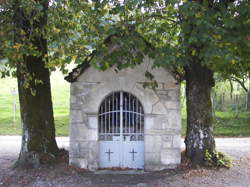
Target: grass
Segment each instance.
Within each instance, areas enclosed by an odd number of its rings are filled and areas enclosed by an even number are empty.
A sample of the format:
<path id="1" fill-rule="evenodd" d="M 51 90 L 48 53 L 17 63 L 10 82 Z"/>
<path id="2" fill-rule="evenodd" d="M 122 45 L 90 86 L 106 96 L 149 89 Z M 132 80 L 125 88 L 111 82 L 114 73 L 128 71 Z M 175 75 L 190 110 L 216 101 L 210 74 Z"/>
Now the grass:
<path id="1" fill-rule="evenodd" d="M 4 79 L 0 79 L 0 135 L 20 135 L 21 133 L 20 115 L 18 97 L 14 97 L 11 95 L 11 91 L 13 88 L 17 88 L 17 83 L 16 79 L 12 78 L 6 78 Z M 52 97 L 53 103 L 54 117 L 55 115 L 56 135 L 58 136 L 68 136 L 69 111 L 69 102 L 70 84 L 63 79 L 63 75 L 59 72 L 54 72 L 51 77 Z M 13 99 L 16 99 L 17 105 L 17 109 L 16 114 L 17 114 L 15 123 L 13 120 Z"/>
<path id="2" fill-rule="evenodd" d="M 218 137 L 249 137 L 250 135 L 250 111 L 246 111 L 238 113 L 232 112 L 219 112 L 217 111 L 214 118 L 214 135 Z M 186 117 L 185 113 L 182 117 L 182 136 L 185 136 L 186 126 Z"/>
<path id="3" fill-rule="evenodd" d="M 248 112 L 242 112 L 237 114 L 232 112 L 216 112 L 216 118 L 214 123 L 215 135 L 218 136 L 240 136 L 244 137 L 245 136 L 250 136 L 250 111 L 246 111 Z"/>
<path id="4" fill-rule="evenodd" d="M 0 79 L 0 135 L 21 135 L 20 114 L 18 100 L 18 98 L 11 95 L 11 89 L 17 88 L 16 79 L 10 78 L 6 78 L 4 79 Z M 59 72 L 54 72 L 51 77 L 52 93 L 53 106 L 55 119 L 56 131 L 56 136 L 68 136 L 69 110 L 69 103 L 70 85 L 63 79 L 63 75 Z M 246 112 L 242 112 L 237 114 L 233 112 L 216 112 L 216 117 L 214 121 L 214 130 L 215 136 L 224 136 L 228 137 L 243 136 L 250 136 L 250 111 Z M 182 135 L 185 136 L 186 126 L 186 117 L 185 104 L 182 109 Z M 13 99 L 16 99 L 17 103 L 17 118 L 15 122 L 13 122 Z"/>

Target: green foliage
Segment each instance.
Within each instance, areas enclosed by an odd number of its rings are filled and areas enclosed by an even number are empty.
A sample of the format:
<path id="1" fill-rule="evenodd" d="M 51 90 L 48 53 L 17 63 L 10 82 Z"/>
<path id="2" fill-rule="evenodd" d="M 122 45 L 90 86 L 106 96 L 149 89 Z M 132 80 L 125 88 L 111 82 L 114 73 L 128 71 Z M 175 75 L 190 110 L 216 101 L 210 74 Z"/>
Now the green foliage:
<path id="1" fill-rule="evenodd" d="M 229 3 L 225 4 L 225 1 L 187 1 L 173 0 L 169 1 L 159 0 L 143 1 L 131 0 L 126 2 L 109 0 L 110 1 L 76 1 L 66 0 L 50 1 L 48 12 L 48 22 L 46 26 L 38 29 L 34 28 L 31 33 L 23 29 L 16 31 L 12 21 L 13 15 L 13 6 L 14 0 L 10 0 L 0 5 L 1 11 L 0 21 L 1 23 L 0 41 L 2 45 L 0 47 L 0 61 L 5 68 L 1 68 L 2 76 L 7 76 L 11 74 L 10 69 L 15 68 L 15 64 L 22 59 L 22 54 L 39 56 L 40 54 L 36 47 L 29 42 L 37 36 L 42 35 L 47 39 L 49 52 L 47 58 L 48 60 L 47 65 L 52 71 L 58 66 L 65 74 L 67 71 L 67 65 L 73 61 L 77 63 L 81 63 L 95 50 L 97 58 L 93 61 L 95 67 L 102 69 L 108 68 L 116 64 L 119 69 L 134 66 L 142 61 L 142 54 L 135 53 L 137 48 L 155 59 L 155 66 L 160 66 L 175 69 L 182 73 L 182 67 L 189 62 L 191 58 L 196 57 L 215 71 L 220 72 L 225 77 L 230 74 L 235 74 L 239 75 L 243 72 L 250 70 L 249 59 L 250 41 L 249 37 L 250 21 L 250 6 L 247 0 L 236 1 L 238 3 Z M 43 8 L 38 1 L 28 0 L 18 2 L 23 9 L 28 21 L 32 24 L 36 21 L 43 12 Z M 117 42 L 121 47 L 112 52 L 108 51 L 110 47 L 107 43 L 107 38 L 117 35 L 120 37 L 112 37 L 113 42 Z M 17 42 L 13 40 L 14 32 L 19 32 L 23 39 Z M 101 60 L 104 64 L 98 64 Z"/>
<path id="2" fill-rule="evenodd" d="M 66 0 L 50 1 L 48 10 L 46 10 L 46 1 L 21 0 L 21 1 L 10 0 L 0 4 L 0 56 L 1 71 L 0 72 L 3 77 L 11 75 L 11 71 L 15 75 L 15 69 L 17 64 L 22 64 L 23 58 L 29 56 L 41 56 L 46 62 L 46 66 L 53 70 L 58 66 L 62 72 L 66 73 L 66 65 L 74 61 L 80 62 L 94 50 L 96 46 L 100 45 L 109 34 L 110 30 L 106 25 L 112 24 L 112 18 L 107 15 L 109 7 L 98 3 L 83 1 L 74 1 Z M 40 50 L 33 41 L 37 38 L 41 36 L 47 40 L 48 44 L 48 53 L 43 58 Z M 38 23 L 39 17 L 44 14 L 47 14 L 47 24 Z M 25 22 L 15 23 L 15 18 L 22 15 Z M 27 78 L 33 76 L 27 74 Z M 23 72 L 25 72 L 25 67 L 23 67 Z"/>
<path id="3" fill-rule="evenodd" d="M 144 82 L 143 84 L 143 88 L 150 88 L 154 90 L 158 87 L 158 84 L 156 80 L 155 80 L 153 75 L 148 71 L 145 72 L 145 77 L 150 80 L 148 82 Z"/>
<path id="4" fill-rule="evenodd" d="M 142 60 L 142 56 L 135 55 L 135 49 L 139 49 L 155 59 L 154 66 L 158 66 L 170 68 L 179 75 L 183 73 L 183 66 L 193 62 L 195 58 L 216 72 L 218 72 L 226 78 L 231 74 L 240 75 L 244 72 L 249 71 L 249 52 L 250 47 L 249 32 L 249 19 L 250 13 L 249 2 L 245 0 L 239 1 L 236 3 L 220 1 L 186 1 L 181 1 L 175 0 L 166 2 L 162 0 L 144 1 L 135 1 L 131 0 L 124 3 L 116 1 L 104 1 L 98 10 L 102 10 L 106 7 L 106 18 L 110 21 L 106 21 L 113 24 L 105 24 L 103 31 L 108 31 L 97 36 L 102 36 L 97 45 L 92 45 L 94 49 L 99 49 L 95 62 L 104 62 L 101 66 L 95 66 L 104 69 L 115 65 L 119 66 L 119 69 L 133 66 Z M 106 36 L 120 34 L 118 42 L 122 47 L 112 53 L 108 52 L 110 45 L 103 45 Z M 130 63 L 121 64 L 121 54 L 125 57 L 124 61 L 128 61 Z M 136 35 L 131 35 L 131 31 L 138 34 Z M 143 38 L 143 40 L 138 39 Z"/>
<path id="5" fill-rule="evenodd" d="M 230 168 L 232 166 L 232 162 L 231 158 L 230 158 L 224 154 L 220 152 L 215 151 L 211 153 L 207 150 L 205 150 L 205 157 L 206 165 L 212 167 L 221 167 Z"/>

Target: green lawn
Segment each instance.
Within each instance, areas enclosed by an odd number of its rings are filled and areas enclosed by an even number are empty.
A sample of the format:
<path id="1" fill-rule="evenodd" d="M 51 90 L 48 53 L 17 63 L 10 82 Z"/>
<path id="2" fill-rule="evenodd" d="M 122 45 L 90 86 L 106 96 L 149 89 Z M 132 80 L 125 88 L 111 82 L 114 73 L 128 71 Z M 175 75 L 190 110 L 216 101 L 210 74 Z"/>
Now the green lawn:
<path id="1" fill-rule="evenodd" d="M 51 77 L 52 95 L 53 104 L 57 136 L 68 136 L 69 111 L 69 100 L 70 86 L 68 82 L 63 79 L 63 75 L 59 72 L 54 72 Z M 18 98 L 14 98 L 17 100 L 17 120 L 13 123 L 13 96 L 11 95 L 11 91 L 13 88 L 17 88 L 17 84 L 16 79 L 10 78 L 6 78 L 4 79 L 0 79 L 0 135 L 21 135 L 20 114 L 18 102 Z"/>
<path id="2" fill-rule="evenodd" d="M 237 115 L 236 113 L 228 112 L 216 112 L 216 117 L 214 125 L 215 133 L 216 136 L 242 136 L 242 137 L 246 136 L 250 136 L 250 111 L 246 112 L 242 112 Z"/>
<path id="3" fill-rule="evenodd" d="M 214 120 L 214 132 L 215 136 L 224 137 L 249 137 L 250 135 L 250 111 L 246 111 L 244 112 L 237 113 L 231 112 L 216 112 Z M 184 112 L 183 111 L 184 115 L 182 117 L 182 136 L 185 136 L 186 126 L 186 116 Z"/>
<path id="4" fill-rule="evenodd" d="M 57 136 L 68 136 L 69 110 L 69 95 L 70 91 L 68 82 L 64 81 L 63 76 L 60 72 L 56 72 L 51 75 L 52 92 L 52 96 Z M 21 133 L 20 116 L 19 105 L 17 105 L 17 120 L 13 123 L 13 97 L 11 94 L 11 89 L 17 88 L 16 79 L 10 78 L 6 78 L 4 79 L 0 79 L 0 135 L 20 135 Z M 250 136 L 250 111 L 246 112 L 238 113 L 238 117 L 234 112 L 216 112 L 216 118 L 214 121 L 214 128 L 215 136 Z M 185 106 L 183 106 L 182 111 L 182 135 L 185 136 L 186 124 L 186 117 Z M 18 98 L 15 99 L 18 101 Z"/>

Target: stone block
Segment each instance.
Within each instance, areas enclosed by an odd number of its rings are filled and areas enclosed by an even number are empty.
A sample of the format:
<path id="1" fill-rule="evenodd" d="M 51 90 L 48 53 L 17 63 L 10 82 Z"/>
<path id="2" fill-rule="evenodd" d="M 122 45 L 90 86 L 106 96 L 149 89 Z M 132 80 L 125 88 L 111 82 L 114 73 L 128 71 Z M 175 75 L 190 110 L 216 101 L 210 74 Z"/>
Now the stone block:
<path id="1" fill-rule="evenodd" d="M 158 90 L 161 91 L 159 90 L 164 90 L 164 84 L 165 83 L 161 82 L 156 83 L 158 84 L 158 87 L 156 88 L 157 92 Z"/>
<path id="2" fill-rule="evenodd" d="M 88 156 L 89 150 L 85 148 L 82 148 L 80 151 L 80 158 L 86 158 L 87 160 Z"/>
<path id="3" fill-rule="evenodd" d="M 167 120 L 162 123 L 162 128 L 165 130 L 169 128 L 170 127 L 169 123 L 168 118 L 165 119 Z"/>
<path id="4" fill-rule="evenodd" d="M 165 106 L 169 109 L 180 109 L 180 102 L 171 100 L 172 101 L 165 101 Z"/>
<path id="5" fill-rule="evenodd" d="M 180 164 L 181 158 L 181 149 L 163 149 L 161 152 L 161 163 L 165 165 L 169 165 Z"/>
<path id="6" fill-rule="evenodd" d="M 162 149 L 171 148 L 172 148 L 173 139 L 172 135 L 163 135 L 162 138 Z"/>
<path id="7" fill-rule="evenodd" d="M 173 101 L 180 101 L 180 90 L 178 86 L 177 88 L 173 89 L 169 89 L 168 92 L 168 97 Z"/>
<path id="8" fill-rule="evenodd" d="M 97 86 L 99 83 L 97 82 L 81 82 L 80 84 L 83 86 L 84 90 L 90 90 Z"/>
<path id="9" fill-rule="evenodd" d="M 178 135 L 174 135 L 173 138 L 173 148 L 181 148 L 181 136 L 179 133 Z"/>
<path id="10" fill-rule="evenodd" d="M 98 161 L 98 152 L 97 152 L 93 150 L 89 150 L 88 160 L 93 162 L 94 161 Z"/>
<path id="11" fill-rule="evenodd" d="M 167 95 L 168 92 L 165 90 L 159 90 L 161 89 L 158 90 L 157 88 L 156 93 L 158 95 Z"/>
<path id="12" fill-rule="evenodd" d="M 78 158 L 82 156 L 80 152 L 81 149 L 80 144 L 79 142 L 71 142 L 70 145 L 69 157 L 71 157 Z"/>
<path id="13" fill-rule="evenodd" d="M 179 110 L 168 110 L 168 114 L 167 114 L 169 125 L 168 129 L 169 128 L 178 129 L 181 129 L 181 121 L 180 114 Z"/>
<path id="14" fill-rule="evenodd" d="M 171 99 L 168 95 L 168 91 L 164 90 L 157 90 L 156 93 L 160 101 L 163 101 Z"/>
<path id="15" fill-rule="evenodd" d="M 161 160 L 160 159 L 160 154 L 158 153 L 151 153 L 145 152 L 145 163 L 149 165 L 156 165 L 160 164 Z"/>
<path id="16" fill-rule="evenodd" d="M 172 141 L 168 141 L 170 142 L 163 142 L 162 145 L 162 149 L 165 149 L 172 148 Z"/>
<path id="17" fill-rule="evenodd" d="M 88 107 L 89 109 L 88 104 L 91 100 L 90 97 L 92 96 L 86 95 L 80 95 L 82 96 L 77 96 L 78 100 L 77 100 L 80 105 L 81 105 L 82 109 L 82 110 L 86 110 L 87 113 L 88 111 Z"/>
<path id="18" fill-rule="evenodd" d="M 145 138 L 145 152 L 160 152 L 162 144 L 162 140 L 161 136 L 157 135 L 153 136 L 154 135 L 146 135 Z"/>
<path id="19" fill-rule="evenodd" d="M 152 114 L 167 114 L 167 110 L 162 102 L 158 101 L 160 102 L 155 103 L 152 107 Z"/>
<path id="20" fill-rule="evenodd" d="M 145 145 L 145 152 L 151 152 L 152 150 L 154 140 L 154 136 L 150 135 L 145 135 L 144 139 Z"/>
<path id="21" fill-rule="evenodd" d="M 154 119 L 154 123 L 152 129 L 161 129 L 159 130 L 165 129 L 166 124 L 165 126 L 164 124 L 168 123 L 168 119 L 167 119 L 166 115 L 155 115 Z"/>
<path id="22" fill-rule="evenodd" d="M 91 129 L 97 130 L 98 126 L 98 116 L 96 115 L 88 115 L 88 128 Z"/>
<path id="23" fill-rule="evenodd" d="M 182 132 L 181 128 L 175 129 L 177 128 L 168 128 L 164 130 L 166 131 L 166 132 L 173 135 L 174 134 L 181 134 L 181 130 Z"/>
<path id="24" fill-rule="evenodd" d="M 72 147 L 70 150 L 70 157 L 79 158 L 83 158 L 88 159 L 88 149 L 87 147 L 82 145 L 82 142 L 78 142 L 80 143 L 76 143 L 76 146 L 73 145 L 73 147 L 71 143 L 71 147 Z"/>
<path id="25" fill-rule="evenodd" d="M 110 91 L 104 90 L 102 90 L 107 88 L 100 89 L 102 88 L 98 88 L 95 92 L 91 92 L 91 94 L 85 96 L 85 98 L 84 98 L 86 102 L 85 103 L 83 110 L 87 113 L 98 113 L 99 106 L 100 104 L 107 95 L 112 92 L 112 88 Z M 104 86 L 106 85 L 101 85 Z"/>
<path id="26" fill-rule="evenodd" d="M 82 110 L 73 110 L 73 108 L 70 112 L 70 124 L 74 123 L 78 123 L 83 122 L 83 115 L 81 111 Z"/>
<path id="27" fill-rule="evenodd" d="M 87 159 L 81 158 L 70 158 L 69 160 L 69 164 L 75 166 L 80 167 L 78 168 L 88 169 L 88 163 Z"/>
<path id="28" fill-rule="evenodd" d="M 87 112 L 84 112 L 81 110 L 83 121 L 84 125 L 85 123 L 87 128 L 88 126 L 88 117 L 86 113 Z"/>
<path id="29" fill-rule="evenodd" d="M 76 96 L 77 100 L 77 102 L 80 106 L 81 105 L 82 108 L 85 108 L 87 104 L 88 100 L 86 99 L 87 97 L 87 95 L 82 95 L 80 96 Z"/>
<path id="30" fill-rule="evenodd" d="M 71 93 L 71 95 L 77 96 L 83 93 L 84 92 L 86 91 L 84 90 L 82 84 L 81 86 L 78 82 L 74 82 L 76 83 L 71 84 L 71 89 L 70 87 Z"/>
<path id="31" fill-rule="evenodd" d="M 173 136 L 169 134 L 166 134 L 162 136 L 163 143 L 164 142 L 172 142 L 173 138 Z"/>
<path id="32" fill-rule="evenodd" d="M 136 92 L 138 96 L 139 95 L 141 97 L 145 97 L 147 92 L 145 88 L 143 88 L 143 83 L 141 83 L 137 82 L 134 87 L 131 91 L 134 92 Z"/>
<path id="33" fill-rule="evenodd" d="M 146 115 L 145 118 L 145 130 L 147 134 L 147 130 L 152 129 L 153 129 L 154 125 L 154 116 L 150 115 Z"/>
<path id="34" fill-rule="evenodd" d="M 88 132 L 87 132 L 88 130 L 85 124 L 81 123 L 80 124 L 78 123 L 74 124 L 71 124 L 70 129 L 70 138 L 73 140 L 86 140 L 88 136 Z"/>
<path id="35" fill-rule="evenodd" d="M 78 101 L 77 100 L 76 96 L 72 95 L 70 97 L 70 105 L 74 104 Z"/>
<path id="36" fill-rule="evenodd" d="M 147 135 L 151 135 L 151 136 L 156 134 L 160 136 L 166 133 L 164 132 L 165 130 L 164 131 L 161 129 L 150 129 L 152 130 L 147 130 Z"/>
<path id="37" fill-rule="evenodd" d="M 89 141 L 98 141 L 98 133 L 97 129 L 92 130 L 94 129 L 89 129 L 88 131 L 87 129 L 86 135 L 86 139 Z"/>
<path id="38" fill-rule="evenodd" d="M 81 110 L 81 106 L 78 102 L 76 103 L 72 103 L 70 106 L 70 116 L 71 114 L 72 109 L 73 111 L 76 110 Z"/>
<path id="39" fill-rule="evenodd" d="M 168 82 L 164 84 L 164 88 L 165 90 L 176 89 L 180 89 L 180 84 L 176 84 L 178 83 L 175 81 L 168 81 Z"/>
<path id="40" fill-rule="evenodd" d="M 73 83 L 71 83 L 70 86 L 70 96 L 75 96 L 75 93 L 74 90 L 75 92 L 74 88 L 77 83 L 75 82 Z"/>
<path id="41" fill-rule="evenodd" d="M 151 164 L 145 163 L 144 170 L 147 171 L 153 172 L 154 171 L 160 171 L 165 169 L 169 169 L 168 165 L 156 164 Z"/>
<path id="42" fill-rule="evenodd" d="M 162 128 L 165 129 L 168 127 L 168 123 L 164 122 L 162 124 Z"/>
<path id="43" fill-rule="evenodd" d="M 87 114 L 89 111 L 88 104 L 84 103 L 86 104 L 80 105 L 80 108 L 81 112 L 84 114 L 83 118 L 84 116 L 84 121 L 86 116 L 86 123 L 88 121 Z"/>
<path id="44" fill-rule="evenodd" d="M 158 115 L 154 117 L 154 121 L 153 124 L 152 129 L 159 129 L 157 130 L 161 129 L 159 130 L 163 129 L 163 119 Z"/>
<path id="45" fill-rule="evenodd" d="M 93 162 L 88 165 L 88 170 L 91 171 L 96 171 L 98 169 L 98 165 L 97 162 Z"/>
<path id="46" fill-rule="evenodd" d="M 89 141 L 85 140 L 84 141 L 80 140 L 78 140 L 74 141 L 78 144 L 79 144 L 80 150 L 82 150 L 82 153 L 84 153 L 85 156 L 86 154 L 86 152 L 83 152 L 83 150 L 88 150 L 89 146 Z"/>
<path id="47" fill-rule="evenodd" d="M 98 152 L 99 154 L 98 147 L 98 143 L 100 142 L 96 141 L 97 142 L 91 141 L 93 142 L 89 142 L 88 147 L 88 152 L 89 150 L 88 154 L 88 158 L 91 162 L 96 161 L 97 161 L 98 157 Z"/>

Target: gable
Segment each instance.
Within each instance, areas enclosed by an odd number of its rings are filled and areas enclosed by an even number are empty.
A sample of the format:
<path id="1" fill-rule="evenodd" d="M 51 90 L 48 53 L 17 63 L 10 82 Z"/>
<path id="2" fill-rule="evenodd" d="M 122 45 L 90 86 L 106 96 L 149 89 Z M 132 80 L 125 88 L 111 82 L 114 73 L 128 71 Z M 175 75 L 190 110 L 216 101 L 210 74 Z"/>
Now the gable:
<path id="1" fill-rule="evenodd" d="M 84 61 L 75 68 L 65 78 L 68 82 L 73 82 L 77 81 L 78 77 L 84 73 L 89 68 L 94 64 L 94 65 L 99 67 L 99 69 L 107 69 L 106 66 L 107 62 L 111 66 L 115 66 L 119 69 L 124 69 L 124 66 L 130 66 L 128 67 L 134 66 L 139 62 L 146 61 L 142 59 L 146 56 L 149 56 L 149 51 L 153 52 L 153 48 L 150 43 L 147 42 L 140 34 L 135 31 L 129 31 L 131 32 L 120 33 L 116 33 L 111 35 L 105 39 L 102 45 L 101 45 L 88 56 L 84 60 Z M 138 46 L 145 46 L 140 49 L 139 50 Z M 116 63 L 113 62 L 116 61 Z M 105 59 L 105 64 L 104 62 Z"/>
<path id="2" fill-rule="evenodd" d="M 144 73 L 149 72 L 154 76 L 153 79 L 160 83 L 177 84 L 177 82 L 170 72 L 170 71 L 167 70 L 162 68 L 152 68 L 153 62 L 153 60 L 147 57 L 143 58 L 143 63 L 132 68 L 126 68 L 119 71 L 117 71 L 115 67 L 110 68 L 104 71 L 99 70 L 92 67 L 86 68 L 84 71 L 77 79 L 78 82 L 84 81 L 85 82 L 106 82 L 115 81 L 121 79 L 123 79 L 129 83 L 130 82 L 134 80 L 134 81 L 142 83 L 148 82 L 152 81 L 146 77 Z"/>

